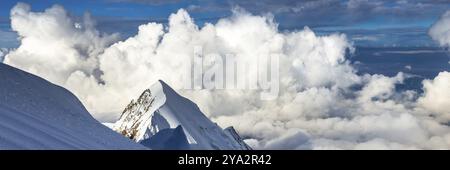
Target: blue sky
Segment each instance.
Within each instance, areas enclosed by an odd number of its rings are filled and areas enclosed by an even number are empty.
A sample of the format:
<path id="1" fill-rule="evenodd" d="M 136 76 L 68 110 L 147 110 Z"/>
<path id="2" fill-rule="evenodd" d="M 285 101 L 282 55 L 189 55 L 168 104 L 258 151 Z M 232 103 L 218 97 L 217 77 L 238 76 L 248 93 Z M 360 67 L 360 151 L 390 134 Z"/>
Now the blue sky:
<path id="1" fill-rule="evenodd" d="M 326 34 L 334 32 L 345 32 L 358 46 L 433 46 L 437 45 L 427 36 L 427 28 L 438 19 L 441 14 L 450 8 L 450 2 L 443 0 L 401 0 L 397 1 L 377 0 L 280 0 L 276 1 L 264 0 L 193 0 L 189 1 L 175 0 L 83 0 L 78 1 L 68 0 L 1 0 L 0 5 L 0 47 L 6 47 L 11 48 L 17 46 L 16 35 L 11 31 L 9 21 L 9 10 L 18 2 L 24 2 L 31 5 L 33 11 L 41 11 L 55 4 L 63 5 L 75 18 L 86 12 L 90 13 L 96 18 L 100 30 L 106 32 L 119 32 L 125 38 L 136 33 L 138 25 L 151 21 L 166 22 L 169 15 L 181 8 L 186 8 L 200 26 L 205 22 L 215 22 L 218 18 L 229 16 L 233 7 L 239 6 L 254 14 L 272 13 L 279 24 L 279 28 L 288 30 L 301 29 L 305 26 L 308 26 L 320 34 Z"/>

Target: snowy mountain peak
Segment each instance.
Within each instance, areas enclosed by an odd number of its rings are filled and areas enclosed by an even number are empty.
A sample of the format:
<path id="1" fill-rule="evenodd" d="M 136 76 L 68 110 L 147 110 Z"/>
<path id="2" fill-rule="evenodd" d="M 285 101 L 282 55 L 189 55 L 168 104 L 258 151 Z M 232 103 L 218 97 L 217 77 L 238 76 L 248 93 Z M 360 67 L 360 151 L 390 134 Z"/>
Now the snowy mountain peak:
<path id="1" fill-rule="evenodd" d="M 177 93 L 168 85 L 160 80 L 152 85 L 141 94 L 137 100 L 132 100 L 124 110 L 119 120 L 113 126 L 114 130 L 137 142 L 154 149 L 251 149 L 239 136 L 233 128 L 228 128 L 224 130 L 205 116 L 200 110 L 197 105 L 188 99 L 183 97 Z M 162 143 L 160 141 L 167 141 Z"/>
<path id="2" fill-rule="evenodd" d="M 134 140 L 134 141 L 139 142 L 148 136 L 143 135 L 154 135 L 159 129 L 159 127 L 151 127 L 147 133 L 147 131 L 152 119 L 157 119 L 158 117 L 154 113 L 165 101 L 165 96 L 162 89 L 162 80 L 160 83 L 156 83 L 152 85 L 149 89 L 144 90 L 137 100 L 131 100 L 131 101 L 124 110 L 119 120 L 113 125 L 113 129 L 117 131 L 127 137 Z"/>

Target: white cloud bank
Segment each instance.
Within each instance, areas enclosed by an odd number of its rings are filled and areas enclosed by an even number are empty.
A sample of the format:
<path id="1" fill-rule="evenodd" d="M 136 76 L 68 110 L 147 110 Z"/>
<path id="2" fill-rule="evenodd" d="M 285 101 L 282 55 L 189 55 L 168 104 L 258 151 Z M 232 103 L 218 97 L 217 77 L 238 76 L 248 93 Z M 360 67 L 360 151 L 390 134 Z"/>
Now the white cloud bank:
<path id="1" fill-rule="evenodd" d="M 423 88 L 425 92 L 423 97 L 419 99 L 419 104 L 436 114 L 435 116 L 443 121 L 450 122 L 450 73 L 445 71 L 438 74 L 439 75 L 432 80 L 425 80 L 423 83 Z M 450 10 L 444 13 L 440 18 L 429 30 L 429 35 L 443 47 L 450 48 Z"/>
<path id="2" fill-rule="evenodd" d="M 445 12 L 436 23 L 435 22 L 429 30 L 429 34 L 433 40 L 437 41 L 439 44 L 440 45 L 444 47 L 449 47 L 450 45 L 450 9 L 449 11 Z"/>
<path id="3" fill-rule="evenodd" d="M 77 95 L 90 112 L 101 121 L 116 119 L 130 99 L 135 97 L 156 80 L 162 79 L 177 89 L 183 86 L 182 78 L 186 70 L 180 66 L 187 62 L 193 54 L 194 47 L 201 46 L 205 54 L 214 53 L 221 55 L 232 53 L 237 57 L 250 59 L 275 53 L 280 55 L 280 94 L 278 99 L 271 101 L 259 100 L 258 90 L 178 90 L 184 95 L 198 103 L 200 108 L 210 117 L 222 126 L 233 125 L 244 136 L 251 137 L 247 140 L 254 148 L 282 149 L 450 149 L 450 128 L 446 125 L 449 113 L 448 81 L 450 76 L 445 71 L 433 80 L 424 81 L 425 94 L 421 95 L 413 91 L 397 92 L 394 85 L 402 83 L 408 77 L 401 73 L 394 77 L 388 77 L 381 75 L 368 75 L 358 76 L 345 57 L 347 51 L 353 52 L 353 47 L 344 34 L 333 34 L 325 36 L 317 36 L 310 28 L 289 32 L 280 32 L 271 16 L 255 16 L 238 9 L 234 11 L 233 16 L 221 19 L 215 24 L 206 24 L 201 27 L 194 24 L 193 20 L 185 10 L 180 10 L 169 17 L 169 24 L 151 23 L 140 26 L 138 34 L 124 41 L 117 42 L 117 36 L 103 34 L 95 30 L 93 21 L 87 14 L 82 23 L 75 23 L 61 6 L 54 6 L 42 12 L 32 12 L 28 5 L 20 3 L 11 10 L 12 29 L 17 31 L 21 39 L 21 45 L 6 56 L 5 63 L 36 74 L 67 88 Z M 439 102 L 434 102 L 434 98 L 440 98 Z"/>
<path id="4" fill-rule="evenodd" d="M 419 103 L 429 110 L 434 112 L 438 118 L 445 122 L 446 121 L 450 121 L 450 72 L 442 72 L 433 80 L 426 80 L 423 82 L 424 88 L 424 96 L 419 99 Z"/>

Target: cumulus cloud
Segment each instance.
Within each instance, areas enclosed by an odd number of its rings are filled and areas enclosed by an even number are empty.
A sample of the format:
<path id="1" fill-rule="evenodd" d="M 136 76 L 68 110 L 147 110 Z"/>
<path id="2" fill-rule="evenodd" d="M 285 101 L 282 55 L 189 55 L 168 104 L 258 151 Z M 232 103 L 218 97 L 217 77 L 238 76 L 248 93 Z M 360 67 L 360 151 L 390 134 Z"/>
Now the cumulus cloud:
<path id="1" fill-rule="evenodd" d="M 450 72 L 444 71 L 437 74 L 439 75 L 433 79 L 435 80 L 425 80 L 423 83 L 423 88 L 424 92 L 423 96 L 419 99 L 418 103 L 425 108 L 436 114 L 432 115 L 435 116 L 443 122 L 450 122 L 450 92 L 449 94 L 450 86 Z M 450 11 L 447 11 L 441 16 L 437 22 L 433 24 L 429 30 L 429 34 L 433 40 L 438 41 L 439 45 L 446 48 L 450 48 Z"/>
<path id="2" fill-rule="evenodd" d="M 436 113 L 435 117 L 436 116 L 444 122 L 449 122 L 450 120 L 450 72 L 443 71 L 445 72 L 438 73 L 440 74 L 432 80 L 426 80 L 423 82 L 424 88 L 424 96 L 419 99 L 419 103 L 425 108 Z"/>
<path id="3" fill-rule="evenodd" d="M 159 79 L 166 81 L 183 95 L 191 99 L 211 118 L 222 126 L 234 125 L 241 135 L 246 136 L 250 145 L 256 148 L 279 149 L 407 149 L 450 148 L 450 128 L 443 122 L 448 114 L 448 107 L 440 107 L 447 102 L 445 94 L 434 92 L 448 89 L 448 74 L 443 74 L 424 83 L 425 94 L 421 95 L 414 91 L 398 91 L 395 87 L 409 77 L 400 72 L 394 77 L 379 75 L 357 75 L 356 71 L 346 58 L 346 54 L 354 51 L 352 44 L 344 34 L 316 35 L 309 27 L 289 32 L 281 32 L 271 15 L 256 16 L 239 9 L 234 10 L 232 16 L 221 19 L 215 24 L 196 25 L 187 12 L 182 9 L 170 16 L 168 25 L 153 22 L 139 26 L 138 34 L 123 41 L 117 41 L 117 36 L 99 33 L 95 28 L 95 22 L 86 14 L 82 23 L 75 23 L 61 6 L 54 6 L 42 12 L 32 12 L 28 5 L 20 3 L 11 10 L 12 29 L 20 35 L 21 46 L 6 55 L 5 63 L 12 65 L 43 77 L 72 91 L 95 117 L 101 121 L 111 121 L 117 119 L 126 104 Z M 231 54 L 236 58 L 250 60 L 278 53 L 280 65 L 280 92 L 277 100 L 259 100 L 259 90 L 183 90 L 183 77 L 187 71 L 182 65 L 188 63 L 196 47 L 201 47 L 204 54 L 214 53 L 220 56 Z M 443 98 L 443 103 L 430 103 L 430 98 Z M 249 76 L 256 76 L 250 70 Z"/>
<path id="4" fill-rule="evenodd" d="M 41 13 L 35 13 L 30 11 L 30 6 L 19 2 L 11 11 L 11 26 L 13 30 L 17 32 L 20 37 L 20 47 L 7 55 L 10 56 L 5 59 L 5 63 L 12 65 L 17 65 L 58 84 L 63 84 L 70 75 L 77 70 L 84 72 L 91 75 L 98 64 L 96 56 L 102 52 L 104 48 L 118 38 L 117 35 L 102 36 L 98 31 L 93 28 L 94 24 L 88 15 L 85 16 L 83 21 L 84 28 L 76 27 L 76 25 L 63 8 L 63 7 L 55 5 Z"/>
<path id="5" fill-rule="evenodd" d="M 412 66 L 410 65 L 405 65 L 405 69 L 410 70 L 412 70 Z"/>
<path id="6" fill-rule="evenodd" d="M 443 47 L 448 48 L 450 47 L 450 10 L 448 11 L 447 11 L 441 16 L 437 22 L 432 25 L 428 32 L 431 38 L 437 42 L 438 42 L 439 45 Z"/>
<path id="7" fill-rule="evenodd" d="M 439 45 L 443 46 L 444 47 L 450 47 L 450 11 L 448 11 L 444 13 L 437 22 L 433 24 L 429 30 L 429 34 L 431 38 L 439 43 Z"/>

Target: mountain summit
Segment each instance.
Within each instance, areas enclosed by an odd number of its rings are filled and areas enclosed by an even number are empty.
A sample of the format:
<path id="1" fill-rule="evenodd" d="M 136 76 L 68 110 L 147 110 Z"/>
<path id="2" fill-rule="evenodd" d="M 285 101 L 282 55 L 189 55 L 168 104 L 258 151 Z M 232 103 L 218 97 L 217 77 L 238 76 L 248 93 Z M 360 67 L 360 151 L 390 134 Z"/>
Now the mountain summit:
<path id="1" fill-rule="evenodd" d="M 133 140 L 153 149 L 227 149 L 246 150 L 251 149 L 241 138 L 236 132 L 232 126 L 224 130 L 207 118 L 200 110 L 197 105 L 188 99 L 183 97 L 177 93 L 167 84 L 160 80 L 145 90 L 136 101 L 132 100 L 124 110 L 120 118 L 112 127 L 116 131 Z"/>

